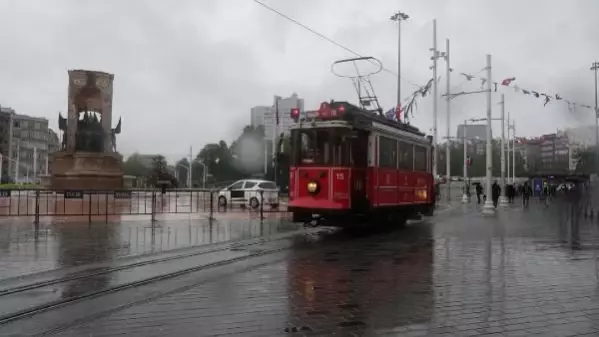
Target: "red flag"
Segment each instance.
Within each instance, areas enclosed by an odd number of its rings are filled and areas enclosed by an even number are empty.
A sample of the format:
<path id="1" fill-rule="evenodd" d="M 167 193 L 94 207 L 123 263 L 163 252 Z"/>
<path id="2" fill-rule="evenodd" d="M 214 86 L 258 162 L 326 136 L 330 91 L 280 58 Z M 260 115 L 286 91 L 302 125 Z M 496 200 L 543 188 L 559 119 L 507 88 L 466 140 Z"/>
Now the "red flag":
<path id="1" fill-rule="evenodd" d="M 509 86 L 511 83 L 512 82 L 516 80 L 516 78 L 514 77 L 510 78 L 508 78 L 503 80 L 501 83 L 501 85 L 505 86 Z"/>
<path id="2" fill-rule="evenodd" d="M 395 109 L 395 114 L 397 122 L 398 121 L 402 120 L 401 119 L 402 110 L 401 103 L 397 105 Z"/>

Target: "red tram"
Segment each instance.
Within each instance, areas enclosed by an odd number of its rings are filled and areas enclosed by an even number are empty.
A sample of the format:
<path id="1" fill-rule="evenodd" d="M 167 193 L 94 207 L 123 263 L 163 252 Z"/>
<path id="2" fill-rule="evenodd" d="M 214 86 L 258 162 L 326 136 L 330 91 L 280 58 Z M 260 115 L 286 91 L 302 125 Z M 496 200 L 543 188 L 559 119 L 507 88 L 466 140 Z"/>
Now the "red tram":
<path id="1" fill-rule="evenodd" d="M 432 138 L 410 125 L 389 120 L 379 114 L 371 113 L 348 102 L 323 102 L 318 110 L 301 113 L 298 109 L 291 109 L 291 116 L 295 123 L 291 129 L 291 145 L 289 197 L 289 210 L 296 222 L 326 221 L 332 225 L 352 223 L 356 220 L 395 222 L 403 224 L 407 219 L 420 215 L 432 215 L 435 203 L 434 182 L 431 170 Z"/>

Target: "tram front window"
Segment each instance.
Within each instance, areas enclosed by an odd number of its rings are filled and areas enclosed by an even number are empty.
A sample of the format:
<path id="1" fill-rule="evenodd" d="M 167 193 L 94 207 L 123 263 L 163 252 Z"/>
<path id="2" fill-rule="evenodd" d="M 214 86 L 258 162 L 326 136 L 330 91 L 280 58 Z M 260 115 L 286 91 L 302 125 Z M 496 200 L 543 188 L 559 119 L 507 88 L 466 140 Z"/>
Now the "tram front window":
<path id="1" fill-rule="evenodd" d="M 351 151 L 351 131 L 343 128 L 315 128 L 313 129 L 306 129 L 294 130 L 291 132 L 292 142 L 292 165 L 297 166 L 304 166 L 308 165 L 315 166 L 319 165 L 330 166 L 346 166 L 352 164 Z"/>

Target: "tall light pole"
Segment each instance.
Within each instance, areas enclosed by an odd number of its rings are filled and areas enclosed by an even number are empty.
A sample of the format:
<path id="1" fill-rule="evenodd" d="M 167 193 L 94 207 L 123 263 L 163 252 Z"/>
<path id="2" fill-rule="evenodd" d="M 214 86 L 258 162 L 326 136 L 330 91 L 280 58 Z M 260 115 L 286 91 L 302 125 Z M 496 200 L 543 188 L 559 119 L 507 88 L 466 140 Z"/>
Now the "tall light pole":
<path id="1" fill-rule="evenodd" d="M 430 49 L 433 53 L 431 59 L 433 62 L 432 68 L 433 74 L 433 171 L 433 175 L 436 180 L 437 174 L 438 153 L 437 151 L 438 133 L 437 135 L 438 111 L 438 93 L 437 70 L 437 61 L 440 56 L 440 54 L 437 48 L 437 31 L 436 19 L 433 20 L 433 47 Z"/>
<path id="2" fill-rule="evenodd" d="M 500 100 L 501 108 L 501 157 L 500 162 L 501 181 L 503 192 L 500 196 L 499 202 L 501 207 L 508 207 L 507 190 L 507 185 L 505 171 L 506 165 L 505 160 L 506 162 L 505 143 L 505 95 L 501 93 L 501 102 Z"/>
<path id="3" fill-rule="evenodd" d="M 599 163 L 599 118 L 598 95 L 598 78 L 599 62 L 595 61 L 591 66 L 590 70 L 594 71 L 595 96 L 595 103 L 594 107 L 595 115 L 595 145 L 595 173 L 599 173 L 598 167 Z"/>
<path id="4" fill-rule="evenodd" d="M 464 189 L 462 199 L 462 203 L 466 204 L 469 200 L 467 192 L 469 187 L 468 184 L 468 171 L 467 152 L 467 148 L 468 144 L 467 139 L 467 120 L 464 120 L 463 135 L 463 150 L 464 154 L 463 155 L 463 169 Z"/>
<path id="5" fill-rule="evenodd" d="M 188 179 L 188 187 L 191 188 L 192 188 L 192 169 L 193 155 L 192 146 L 190 146 L 189 153 L 189 160 Z"/>
<path id="6" fill-rule="evenodd" d="M 406 21 L 409 17 L 408 15 L 399 11 L 390 17 L 390 20 L 397 22 L 398 30 L 398 48 L 397 65 L 398 69 L 397 84 L 397 100 L 396 109 L 399 109 L 401 106 L 401 21 Z"/>
<path id="7" fill-rule="evenodd" d="M 451 98 L 450 93 L 450 75 L 451 71 L 450 64 L 450 43 L 449 39 L 446 39 L 446 50 L 443 56 L 446 62 L 446 111 L 447 115 L 446 117 L 448 142 L 446 148 L 446 183 L 447 191 L 446 195 L 448 204 L 450 201 L 451 179 L 450 166 L 450 143 L 449 139 L 450 135 L 450 115 L 451 111 L 450 106 L 450 102 Z"/>
<path id="8" fill-rule="evenodd" d="M 515 182 L 515 166 L 516 168 L 515 161 L 515 150 L 516 138 L 515 133 L 516 135 L 515 119 L 512 123 L 511 130 L 512 128 L 512 181 L 511 181 L 513 185 Z"/>
<path id="9" fill-rule="evenodd" d="M 510 175 L 511 169 L 510 160 L 511 156 L 510 147 L 511 140 L 510 131 L 510 114 L 508 111 L 507 124 L 507 151 L 507 180 L 510 181 Z"/>
<path id="10" fill-rule="evenodd" d="M 486 142 L 487 140 L 486 149 L 486 191 L 487 197 L 483 207 L 483 214 L 488 215 L 495 215 L 495 210 L 492 199 L 492 149 L 492 74 L 491 55 L 487 54 L 486 58 L 487 82 L 487 127 Z"/>

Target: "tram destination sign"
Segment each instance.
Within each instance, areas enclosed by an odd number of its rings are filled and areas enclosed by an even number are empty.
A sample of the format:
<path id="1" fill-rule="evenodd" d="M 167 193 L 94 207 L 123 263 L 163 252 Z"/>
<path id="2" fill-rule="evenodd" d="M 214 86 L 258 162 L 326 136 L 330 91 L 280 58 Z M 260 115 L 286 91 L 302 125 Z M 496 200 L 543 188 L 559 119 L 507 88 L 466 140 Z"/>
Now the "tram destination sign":
<path id="1" fill-rule="evenodd" d="M 64 198 L 67 199 L 83 199 L 84 192 L 79 190 L 67 190 L 65 191 L 64 192 Z"/>

